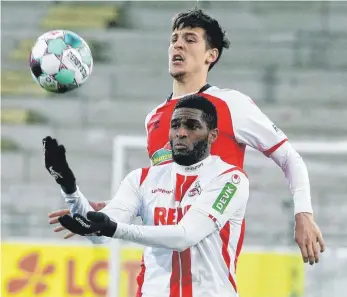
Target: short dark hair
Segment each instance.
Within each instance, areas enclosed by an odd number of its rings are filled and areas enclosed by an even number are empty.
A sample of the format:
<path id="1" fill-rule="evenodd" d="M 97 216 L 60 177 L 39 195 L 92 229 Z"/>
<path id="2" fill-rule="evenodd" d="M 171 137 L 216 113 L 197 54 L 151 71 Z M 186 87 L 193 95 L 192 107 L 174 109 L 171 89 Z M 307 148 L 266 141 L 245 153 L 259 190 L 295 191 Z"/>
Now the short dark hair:
<path id="1" fill-rule="evenodd" d="M 206 122 L 207 126 L 210 130 L 217 128 L 218 119 L 217 112 L 215 105 L 207 99 L 200 95 L 196 94 L 192 94 L 184 97 L 179 100 L 178 101 L 175 107 L 175 111 L 176 110 L 180 108 L 192 108 L 197 109 L 202 111 L 202 119 Z"/>
<path id="2" fill-rule="evenodd" d="M 216 19 L 213 18 L 205 13 L 201 9 L 195 8 L 186 12 L 182 12 L 176 15 L 173 20 L 172 27 L 172 31 L 177 29 L 188 28 L 201 28 L 205 30 L 205 36 L 207 43 L 210 48 L 217 48 L 219 53 L 217 58 L 215 62 L 211 63 L 209 70 L 218 62 L 222 54 L 224 48 L 228 49 L 230 45 L 230 42 L 225 35 L 225 31 L 221 27 Z"/>

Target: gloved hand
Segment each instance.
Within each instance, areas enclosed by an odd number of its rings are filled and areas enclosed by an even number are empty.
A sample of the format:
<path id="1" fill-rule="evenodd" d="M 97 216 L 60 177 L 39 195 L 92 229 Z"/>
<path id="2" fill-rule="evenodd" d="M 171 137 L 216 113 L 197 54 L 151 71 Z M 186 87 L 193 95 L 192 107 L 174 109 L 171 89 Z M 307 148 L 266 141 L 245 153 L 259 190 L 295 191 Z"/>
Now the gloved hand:
<path id="1" fill-rule="evenodd" d="M 105 213 L 91 211 L 87 213 L 87 218 L 86 218 L 79 214 L 74 214 L 72 218 L 69 214 L 58 218 L 58 220 L 62 226 L 74 233 L 84 236 L 100 236 L 113 237 L 114 234 L 117 228 L 117 223 L 111 221 L 109 217 Z"/>
<path id="2" fill-rule="evenodd" d="M 65 149 L 63 145 L 58 145 L 57 140 L 53 139 L 49 136 L 48 136 L 42 140 L 43 144 L 44 157 L 45 161 L 45 166 L 49 173 L 54 177 L 56 181 L 61 187 L 63 191 L 67 194 L 72 194 L 77 190 L 76 185 L 76 181 L 75 177 L 68 164 L 66 160 Z"/>

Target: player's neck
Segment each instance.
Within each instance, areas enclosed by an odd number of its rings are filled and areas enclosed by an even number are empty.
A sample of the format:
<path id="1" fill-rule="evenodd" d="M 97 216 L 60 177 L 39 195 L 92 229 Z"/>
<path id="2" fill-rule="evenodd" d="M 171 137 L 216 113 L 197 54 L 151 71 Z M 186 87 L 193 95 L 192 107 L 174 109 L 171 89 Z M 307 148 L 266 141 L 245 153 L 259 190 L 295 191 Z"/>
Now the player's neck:
<path id="1" fill-rule="evenodd" d="M 172 98 L 179 97 L 198 92 L 207 82 L 207 78 L 208 77 L 204 76 L 199 77 L 195 75 L 195 76 L 188 77 L 181 79 L 183 80 L 178 80 L 174 79 L 173 82 L 173 93 Z"/>

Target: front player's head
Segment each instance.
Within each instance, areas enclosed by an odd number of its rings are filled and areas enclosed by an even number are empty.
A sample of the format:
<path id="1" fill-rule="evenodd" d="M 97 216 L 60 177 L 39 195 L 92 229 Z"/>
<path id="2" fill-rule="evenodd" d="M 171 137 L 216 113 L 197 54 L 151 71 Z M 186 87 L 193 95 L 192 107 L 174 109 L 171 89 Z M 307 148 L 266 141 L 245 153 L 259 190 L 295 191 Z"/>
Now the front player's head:
<path id="1" fill-rule="evenodd" d="M 177 164 L 187 166 L 194 164 L 206 158 L 210 153 L 211 146 L 216 140 L 218 136 L 217 121 L 217 112 L 215 106 L 209 101 L 200 95 L 194 94 L 181 98 L 176 105 L 171 119 L 169 136 L 173 159 Z"/>
<path id="2" fill-rule="evenodd" d="M 194 9 L 187 12 L 179 13 L 173 20 L 171 37 L 169 51 L 169 71 L 172 77 L 178 80 L 183 80 L 187 74 L 197 75 L 203 73 L 207 76 L 207 72 L 217 63 L 221 56 L 224 48 L 229 48 L 230 41 L 225 37 L 225 33 L 217 21 L 199 9 Z"/>

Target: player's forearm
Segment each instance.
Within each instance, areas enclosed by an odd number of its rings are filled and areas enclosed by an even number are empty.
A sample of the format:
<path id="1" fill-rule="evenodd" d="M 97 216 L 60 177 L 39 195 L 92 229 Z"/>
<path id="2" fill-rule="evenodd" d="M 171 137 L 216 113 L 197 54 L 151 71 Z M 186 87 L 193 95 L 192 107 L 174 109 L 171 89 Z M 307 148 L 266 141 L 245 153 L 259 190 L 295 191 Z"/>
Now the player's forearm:
<path id="1" fill-rule="evenodd" d="M 306 166 L 302 158 L 290 144 L 291 143 L 285 143 L 272 154 L 270 156 L 282 169 L 289 185 L 290 190 L 292 194 L 294 203 L 294 214 L 304 212 L 313 213 L 312 205 L 311 202 L 310 185 L 307 167 Z"/>
<path id="2" fill-rule="evenodd" d="M 62 194 L 70 211 L 71 215 L 73 215 L 77 213 L 83 216 L 86 216 L 87 212 L 92 211 L 93 211 L 93 209 L 90 205 L 88 201 L 81 192 L 77 186 L 77 190 L 74 193 L 70 194 L 66 194 L 62 189 L 61 192 Z"/>
<path id="3" fill-rule="evenodd" d="M 195 245 L 204 238 L 213 232 L 216 228 L 215 223 L 208 217 L 200 213 L 190 210 L 178 225 L 156 226 L 147 226 L 131 225 L 120 223 L 118 223 L 116 232 L 113 237 L 153 247 L 165 248 L 179 251 L 183 251 L 192 246 Z"/>
<path id="4" fill-rule="evenodd" d="M 81 216 L 86 216 L 88 211 L 94 211 L 94 210 L 90 205 L 88 201 L 81 192 L 77 186 L 77 191 L 71 194 L 67 194 L 63 191 L 61 191 L 62 194 L 70 211 L 71 215 L 78 214 L 83 215 Z M 110 240 L 109 238 L 105 237 L 91 236 L 87 236 L 88 240 L 95 244 L 100 244 L 105 243 Z"/>

